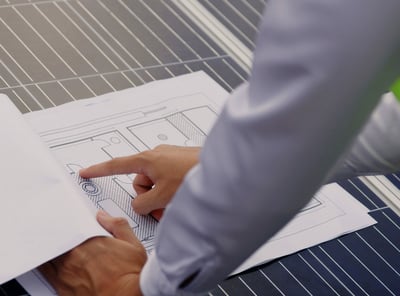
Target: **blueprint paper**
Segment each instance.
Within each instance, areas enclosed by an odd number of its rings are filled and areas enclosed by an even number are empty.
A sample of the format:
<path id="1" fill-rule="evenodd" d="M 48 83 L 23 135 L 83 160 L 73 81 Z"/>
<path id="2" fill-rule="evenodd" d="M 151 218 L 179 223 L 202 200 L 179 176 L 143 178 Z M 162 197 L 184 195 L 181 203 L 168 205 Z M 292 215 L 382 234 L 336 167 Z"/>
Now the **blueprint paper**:
<path id="1" fill-rule="evenodd" d="M 6 96 L 0 94 L 0 136 L 1 140 L 0 159 L 1 166 L 0 175 L 1 200 L 0 211 L 0 231 L 2 235 L 2 241 L 0 247 L 0 284 L 9 280 L 72 248 L 90 237 L 97 235 L 106 235 L 105 231 L 99 226 L 95 220 L 93 212 L 83 200 L 80 192 L 62 167 L 27 124 L 20 113 Z"/>
<path id="2" fill-rule="evenodd" d="M 231 274 L 235 274 L 277 258 L 294 253 L 305 248 L 310 247 L 337 237 L 344 234 L 375 224 L 376 222 L 372 217 L 367 214 L 368 210 L 355 199 L 346 191 L 337 184 L 330 184 L 323 187 L 301 211 L 280 231 L 266 243 L 262 246 Z"/>
<path id="3" fill-rule="evenodd" d="M 142 86 L 104 95 L 96 98 L 69 103 L 58 107 L 26 114 L 25 118 L 48 146 L 54 155 L 65 167 L 68 172 L 95 207 L 103 209 L 114 215 L 126 217 L 132 229 L 143 243 L 147 251 L 151 252 L 154 245 L 154 238 L 157 222 L 149 216 L 141 216 L 134 213 L 130 205 L 131 200 L 136 195 L 131 186 L 134 175 L 123 175 L 87 180 L 80 179 L 76 174 L 81 168 L 116 157 L 129 155 L 153 148 L 160 144 L 171 144 L 187 146 L 202 145 L 228 94 L 225 90 L 203 72 L 199 72 L 171 79 L 158 81 Z M 367 213 L 367 209 L 336 184 L 332 184 L 323 188 L 297 216 L 281 231 L 237 269 L 235 273 L 278 257 L 283 256 L 376 223 Z M 32 295 L 55 295 L 41 281 L 38 272 L 31 272 L 18 279 Z M 39 286 L 48 292 L 36 292 Z"/>

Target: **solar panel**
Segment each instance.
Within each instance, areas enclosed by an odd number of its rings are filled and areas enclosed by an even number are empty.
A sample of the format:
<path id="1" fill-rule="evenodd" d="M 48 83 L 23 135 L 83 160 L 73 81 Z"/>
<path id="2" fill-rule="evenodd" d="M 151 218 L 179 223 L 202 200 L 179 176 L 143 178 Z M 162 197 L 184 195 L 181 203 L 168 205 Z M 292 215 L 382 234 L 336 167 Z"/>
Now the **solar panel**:
<path id="1" fill-rule="evenodd" d="M 199 70 L 203 70 L 229 91 L 247 79 L 248 73 L 223 47 L 214 36 L 210 36 L 193 18 L 176 5 L 177 1 L 48 0 L 0 0 L 0 92 L 6 93 L 23 113 L 38 110 L 68 102 L 140 85 L 150 81 L 171 77 Z M 378 223 L 373 226 L 277 260 L 228 279 L 207 295 L 395 295 L 400 293 L 400 219 L 361 179 L 353 179 L 339 183 L 367 207 Z M 201 5 L 242 43 L 252 51 L 264 2 L 260 0 L 209 1 L 199 0 Z M 0 286 L 0 295 L 27 295 L 24 290 L 15 280 Z M 385 177 L 392 186 L 400 189 L 400 173 Z"/>

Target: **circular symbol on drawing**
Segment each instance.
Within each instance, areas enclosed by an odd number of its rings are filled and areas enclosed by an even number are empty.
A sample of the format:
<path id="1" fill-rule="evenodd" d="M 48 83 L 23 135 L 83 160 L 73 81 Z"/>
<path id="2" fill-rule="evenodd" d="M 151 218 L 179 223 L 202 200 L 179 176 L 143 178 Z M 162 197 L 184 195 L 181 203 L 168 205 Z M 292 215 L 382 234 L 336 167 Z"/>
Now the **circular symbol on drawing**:
<path id="1" fill-rule="evenodd" d="M 121 140 L 117 137 L 111 137 L 110 140 L 113 144 L 117 144 L 121 143 Z"/>
<path id="2" fill-rule="evenodd" d="M 80 184 L 81 187 L 85 193 L 92 196 L 99 195 L 101 192 L 101 190 L 99 186 L 95 183 L 91 181 L 82 181 Z"/>
<path id="3" fill-rule="evenodd" d="M 164 134 L 158 134 L 157 137 L 159 140 L 164 141 L 168 140 L 168 136 Z"/>

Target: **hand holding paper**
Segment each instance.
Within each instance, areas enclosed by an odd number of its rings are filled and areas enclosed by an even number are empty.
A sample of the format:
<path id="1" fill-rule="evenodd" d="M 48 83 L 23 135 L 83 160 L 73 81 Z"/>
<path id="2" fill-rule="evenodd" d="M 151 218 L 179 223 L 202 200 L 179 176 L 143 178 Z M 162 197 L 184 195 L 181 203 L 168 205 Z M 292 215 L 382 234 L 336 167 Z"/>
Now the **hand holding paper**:
<path id="1" fill-rule="evenodd" d="M 106 212 L 100 211 L 97 216 L 99 223 L 109 232 L 115 237 L 99 237 L 93 238 L 85 242 L 71 251 L 54 259 L 50 262 L 43 265 L 39 268 L 60 296 L 65 295 L 113 295 L 117 294 L 122 296 L 127 295 L 139 296 L 142 295 L 139 286 L 139 275 L 147 257 L 146 252 L 141 243 L 132 232 L 126 220 L 109 216 Z"/>

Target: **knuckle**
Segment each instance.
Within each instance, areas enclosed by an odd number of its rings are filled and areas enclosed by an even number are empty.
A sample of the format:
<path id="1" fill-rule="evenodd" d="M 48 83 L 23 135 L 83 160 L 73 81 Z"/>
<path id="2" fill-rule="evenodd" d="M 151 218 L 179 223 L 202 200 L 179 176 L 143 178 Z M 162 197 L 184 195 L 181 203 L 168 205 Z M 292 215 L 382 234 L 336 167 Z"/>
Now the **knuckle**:
<path id="1" fill-rule="evenodd" d="M 137 213 L 141 214 L 141 210 L 140 203 L 134 200 L 131 203 L 133 210 Z"/>
<path id="2" fill-rule="evenodd" d="M 153 150 L 147 150 L 145 151 L 144 151 L 136 155 L 137 159 L 143 162 L 147 162 L 151 160 L 153 156 Z"/>
<path id="3" fill-rule="evenodd" d="M 73 248 L 65 257 L 65 260 L 63 260 L 64 264 L 66 265 L 71 262 L 79 262 L 83 261 L 86 256 L 84 251 L 83 251 L 81 247 L 75 247 L 77 248 Z"/>
<path id="4" fill-rule="evenodd" d="M 158 151 L 161 150 L 165 150 L 169 148 L 170 146 L 171 145 L 164 144 L 160 144 L 158 145 L 153 149 Z"/>

